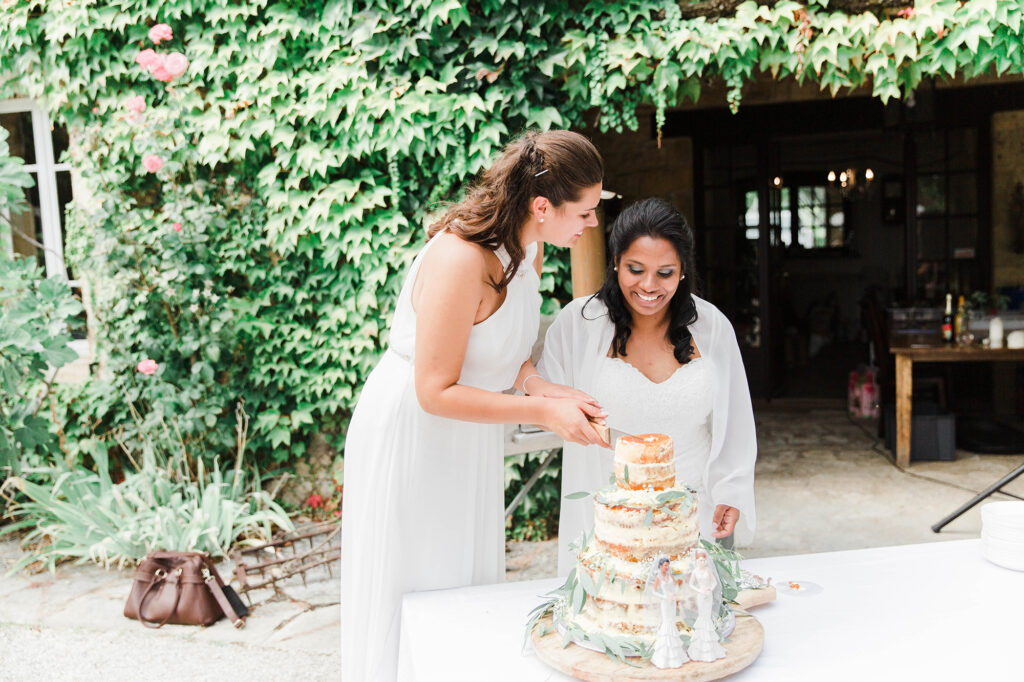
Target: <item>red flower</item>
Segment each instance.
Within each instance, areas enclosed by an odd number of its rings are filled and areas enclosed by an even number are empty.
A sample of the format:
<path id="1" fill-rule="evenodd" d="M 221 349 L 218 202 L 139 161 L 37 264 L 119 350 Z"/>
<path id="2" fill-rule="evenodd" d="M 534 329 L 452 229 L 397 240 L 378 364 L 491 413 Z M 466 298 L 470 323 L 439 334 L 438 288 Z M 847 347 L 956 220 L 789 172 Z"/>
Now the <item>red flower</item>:
<path id="1" fill-rule="evenodd" d="M 175 232 L 180 232 L 182 229 L 182 224 L 179 222 L 175 222 L 171 225 Z"/>
<path id="2" fill-rule="evenodd" d="M 315 509 L 321 506 L 323 501 L 321 495 L 314 493 L 307 497 L 305 504 L 309 507 Z"/>

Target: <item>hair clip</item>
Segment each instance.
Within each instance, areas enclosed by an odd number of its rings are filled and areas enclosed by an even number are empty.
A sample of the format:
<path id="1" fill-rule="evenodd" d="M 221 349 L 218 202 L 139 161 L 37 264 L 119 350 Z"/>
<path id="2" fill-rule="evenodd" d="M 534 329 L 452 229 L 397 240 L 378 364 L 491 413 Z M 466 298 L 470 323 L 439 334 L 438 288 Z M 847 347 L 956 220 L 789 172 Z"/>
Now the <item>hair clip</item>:
<path id="1" fill-rule="evenodd" d="M 545 169 L 537 173 L 535 173 L 533 177 L 538 177 L 548 172 L 548 169 Z"/>

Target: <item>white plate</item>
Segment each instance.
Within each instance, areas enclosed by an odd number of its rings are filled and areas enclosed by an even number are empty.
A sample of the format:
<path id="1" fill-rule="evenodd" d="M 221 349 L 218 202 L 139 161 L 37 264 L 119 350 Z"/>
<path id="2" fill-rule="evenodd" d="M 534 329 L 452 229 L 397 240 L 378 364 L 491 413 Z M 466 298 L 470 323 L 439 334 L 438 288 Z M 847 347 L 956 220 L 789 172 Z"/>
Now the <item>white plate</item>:
<path id="1" fill-rule="evenodd" d="M 992 524 L 1003 526 L 1011 526 L 1016 528 L 1020 528 L 1024 527 L 1024 501 L 1001 501 L 988 503 L 981 507 L 981 512 L 983 523 L 983 527 Z"/>
<path id="2" fill-rule="evenodd" d="M 823 587 L 819 584 L 808 581 L 800 580 L 773 580 L 773 583 L 778 593 L 803 597 L 817 595 L 823 591 Z"/>

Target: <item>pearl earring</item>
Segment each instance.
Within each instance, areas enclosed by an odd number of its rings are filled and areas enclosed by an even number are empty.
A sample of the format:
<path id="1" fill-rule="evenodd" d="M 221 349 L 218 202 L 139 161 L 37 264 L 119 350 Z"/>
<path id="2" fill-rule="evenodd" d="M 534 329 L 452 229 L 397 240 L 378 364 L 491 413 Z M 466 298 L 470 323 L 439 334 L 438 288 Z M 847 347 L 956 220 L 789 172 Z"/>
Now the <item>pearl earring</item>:
<path id="1" fill-rule="evenodd" d="M 682 276 L 681 274 L 680 281 L 681 281 L 685 279 L 686 275 L 684 273 Z"/>
<path id="2" fill-rule="evenodd" d="M 542 217 L 537 220 L 541 223 L 545 222 L 544 221 L 544 218 Z"/>

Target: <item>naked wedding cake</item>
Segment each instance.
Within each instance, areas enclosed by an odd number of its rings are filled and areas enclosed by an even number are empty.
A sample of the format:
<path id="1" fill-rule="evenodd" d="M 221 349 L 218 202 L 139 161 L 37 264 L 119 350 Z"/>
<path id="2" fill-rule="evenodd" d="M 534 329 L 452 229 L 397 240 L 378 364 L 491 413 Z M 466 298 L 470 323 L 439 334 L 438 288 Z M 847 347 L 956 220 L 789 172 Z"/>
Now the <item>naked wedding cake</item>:
<path id="1" fill-rule="evenodd" d="M 577 643 L 625 640 L 642 648 L 654 645 L 660 621 L 657 605 L 645 598 L 645 585 L 657 557 L 668 556 L 673 573 L 689 576 L 693 568 L 692 550 L 699 545 L 699 536 L 696 492 L 675 484 L 675 465 L 672 439 L 663 433 L 620 437 L 616 443 L 614 459 L 615 483 L 594 493 L 595 522 L 593 532 L 580 542 L 577 553 L 577 563 L 567 583 L 569 593 L 554 609 L 554 622 Z M 680 617 L 677 624 L 683 634 L 691 630 Z"/>

